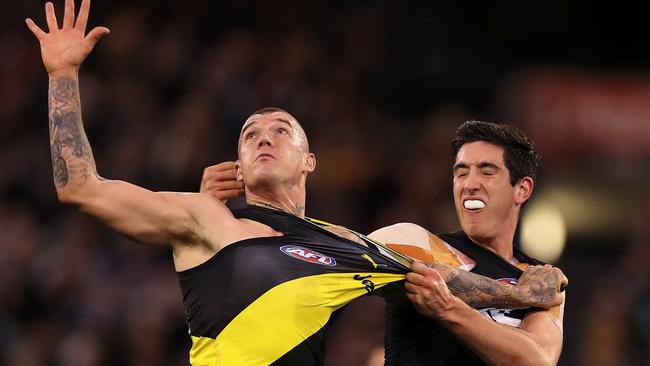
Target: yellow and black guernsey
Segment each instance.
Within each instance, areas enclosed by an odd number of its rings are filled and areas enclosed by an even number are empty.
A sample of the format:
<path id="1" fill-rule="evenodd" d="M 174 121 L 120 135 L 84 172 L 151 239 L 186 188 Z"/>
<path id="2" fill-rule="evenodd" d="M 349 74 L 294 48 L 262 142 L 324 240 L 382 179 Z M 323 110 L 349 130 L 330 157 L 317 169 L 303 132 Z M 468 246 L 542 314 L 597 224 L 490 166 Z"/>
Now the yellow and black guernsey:
<path id="1" fill-rule="evenodd" d="M 375 292 L 386 285 L 403 280 L 408 268 L 382 253 L 369 241 L 367 247 L 341 237 L 309 221 L 283 212 L 255 206 L 251 206 L 233 211 L 235 217 L 248 219 L 263 223 L 286 235 L 247 239 L 229 245 L 203 264 L 178 274 L 193 345 L 189 355 L 192 366 L 226 366 L 269 365 L 306 366 L 323 364 L 325 339 L 328 322 L 336 312 L 355 298 Z"/>

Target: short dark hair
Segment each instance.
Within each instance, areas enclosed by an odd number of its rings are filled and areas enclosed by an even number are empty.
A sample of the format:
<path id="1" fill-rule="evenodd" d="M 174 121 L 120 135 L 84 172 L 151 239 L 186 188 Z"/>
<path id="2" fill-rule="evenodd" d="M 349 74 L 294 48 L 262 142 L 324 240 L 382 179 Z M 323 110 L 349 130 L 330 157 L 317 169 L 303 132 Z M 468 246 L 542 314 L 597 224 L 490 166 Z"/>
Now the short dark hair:
<path id="1" fill-rule="evenodd" d="M 455 159 L 460 149 L 464 144 L 478 141 L 482 141 L 494 144 L 504 148 L 504 161 L 510 175 L 510 182 L 513 186 L 524 177 L 528 176 L 535 181 L 540 163 L 540 156 L 531 140 L 519 129 L 513 126 L 472 120 L 464 123 L 457 129 L 455 138 L 452 141 Z"/>
<path id="2" fill-rule="evenodd" d="M 250 114 L 249 117 L 257 114 L 261 114 L 261 115 L 269 113 L 279 112 L 283 112 L 288 114 L 290 115 L 292 115 L 285 110 L 277 107 L 265 107 L 263 108 L 258 110 Z"/>

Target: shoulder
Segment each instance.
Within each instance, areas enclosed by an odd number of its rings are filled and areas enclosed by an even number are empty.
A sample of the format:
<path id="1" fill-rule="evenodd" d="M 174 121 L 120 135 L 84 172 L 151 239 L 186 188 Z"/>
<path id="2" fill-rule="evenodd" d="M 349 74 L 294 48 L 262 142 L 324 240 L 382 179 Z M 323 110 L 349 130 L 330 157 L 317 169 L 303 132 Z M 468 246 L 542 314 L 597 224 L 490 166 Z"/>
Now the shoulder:
<path id="1" fill-rule="evenodd" d="M 389 226 L 383 227 L 375 231 L 368 235 L 371 239 L 376 240 L 382 243 L 393 244 L 406 244 L 414 246 L 419 246 L 428 249 L 429 247 L 429 237 L 433 235 L 426 229 L 414 223 L 398 223 Z"/>
<path id="2" fill-rule="evenodd" d="M 222 201 L 208 194 L 198 193 L 158 192 L 158 194 L 180 206 L 188 213 L 190 219 L 194 224 L 199 235 L 198 236 L 211 247 L 217 249 L 236 241 L 257 236 L 272 236 L 276 234 L 274 230 L 267 226 L 254 220 L 236 217 L 231 210 Z"/>

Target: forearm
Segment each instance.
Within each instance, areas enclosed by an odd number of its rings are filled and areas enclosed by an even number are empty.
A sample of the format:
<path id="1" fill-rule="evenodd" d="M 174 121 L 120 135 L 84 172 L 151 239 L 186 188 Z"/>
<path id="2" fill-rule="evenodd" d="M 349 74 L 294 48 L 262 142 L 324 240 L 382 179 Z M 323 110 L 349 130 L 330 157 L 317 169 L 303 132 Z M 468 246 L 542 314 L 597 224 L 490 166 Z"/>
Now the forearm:
<path id="1" fill-rule="evenodd" d="M 447 311 L 441 322 L 445 327 L 455 334 L 487 364 L 505 366 L 511 365 L 515 366 L 530 365 L 552 365 L 556 363 L 537 341 L 530 336 L 526 331 L 506 325 L 499 324 L 486 318 L 477 311 L 460 302 L 456 302 L 451 310 Z"/>
<path id="2" fill-rule="evenodd" d="M 474 273 L 462 270 L 446 265 L 436 264 L 434 263 L 429 265 L 439 272 L 445 281 L 451 293 L 473 308 L 477 309 L 490 307 L 517 308 L 525 308 L 530 306 L 525 295 L 518 287 L 500 282 Z"/>
<path id="3" fill-rule="evenodd" d="M 75 71 L 50 75 L 48 97 L 50 142 L 54 181 L 57 192 L 62 200 L 67 200 L 71 192 L 74 192 L 86 185 L 89 181 L 98 179 L 94 160 L 90 146 L 83 127 L 81 114 L 78 77 Z"/>

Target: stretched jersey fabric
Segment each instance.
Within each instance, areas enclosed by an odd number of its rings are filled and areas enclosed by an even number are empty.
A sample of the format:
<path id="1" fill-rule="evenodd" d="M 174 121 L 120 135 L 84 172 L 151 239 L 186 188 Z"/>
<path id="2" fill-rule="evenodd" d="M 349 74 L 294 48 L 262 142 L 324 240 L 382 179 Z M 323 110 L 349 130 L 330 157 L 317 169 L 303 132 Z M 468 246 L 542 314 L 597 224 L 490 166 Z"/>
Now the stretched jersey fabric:
<path id="1" fill-rule="evenodd" d="M 395 296 L 386 297 L 385 365 L 390 366 L 456 365 L 484 365 L 485 363 L 481 360 L 449 331 L 442 326 L 437 321 L 422 316 L 417 313 L 412 305 L 405 297 Z M 472 258 L 476 263 L 471 272 L 502 281 L 515 284 L 523 271 L 491 251 L 473 243 L 463 231 L 453 233 L 437 234 L 438 237 L 464 254 Z M 480 310 L 483 314 L 500 323 L 518 326 L 528 310 L 518 310 L 489 308 Z M 515 248 L 514 255 L 521 263 L 532 264 L 543 264 Z"/>
<path id="2" fill-rule="evenodd" d="M 403 280 L 408 268 L 379 253 L 374 246 L 366 247 L 338 236 L 321 227 L 301 218 L 279 211 L 253 206 L 233 211 L 235 217 L 249 219 L 263 223 L 285 234 L 281 236 L 247 239 L 229 245 L 201 265 L 178 273 L 193 345 L 189 355 L 192 366 L 225 366 L 270 365 L 303 366 L 322 365 L 326 326 L 335 312 L 357 297 L 374 292 L 388 284 Z"/>

